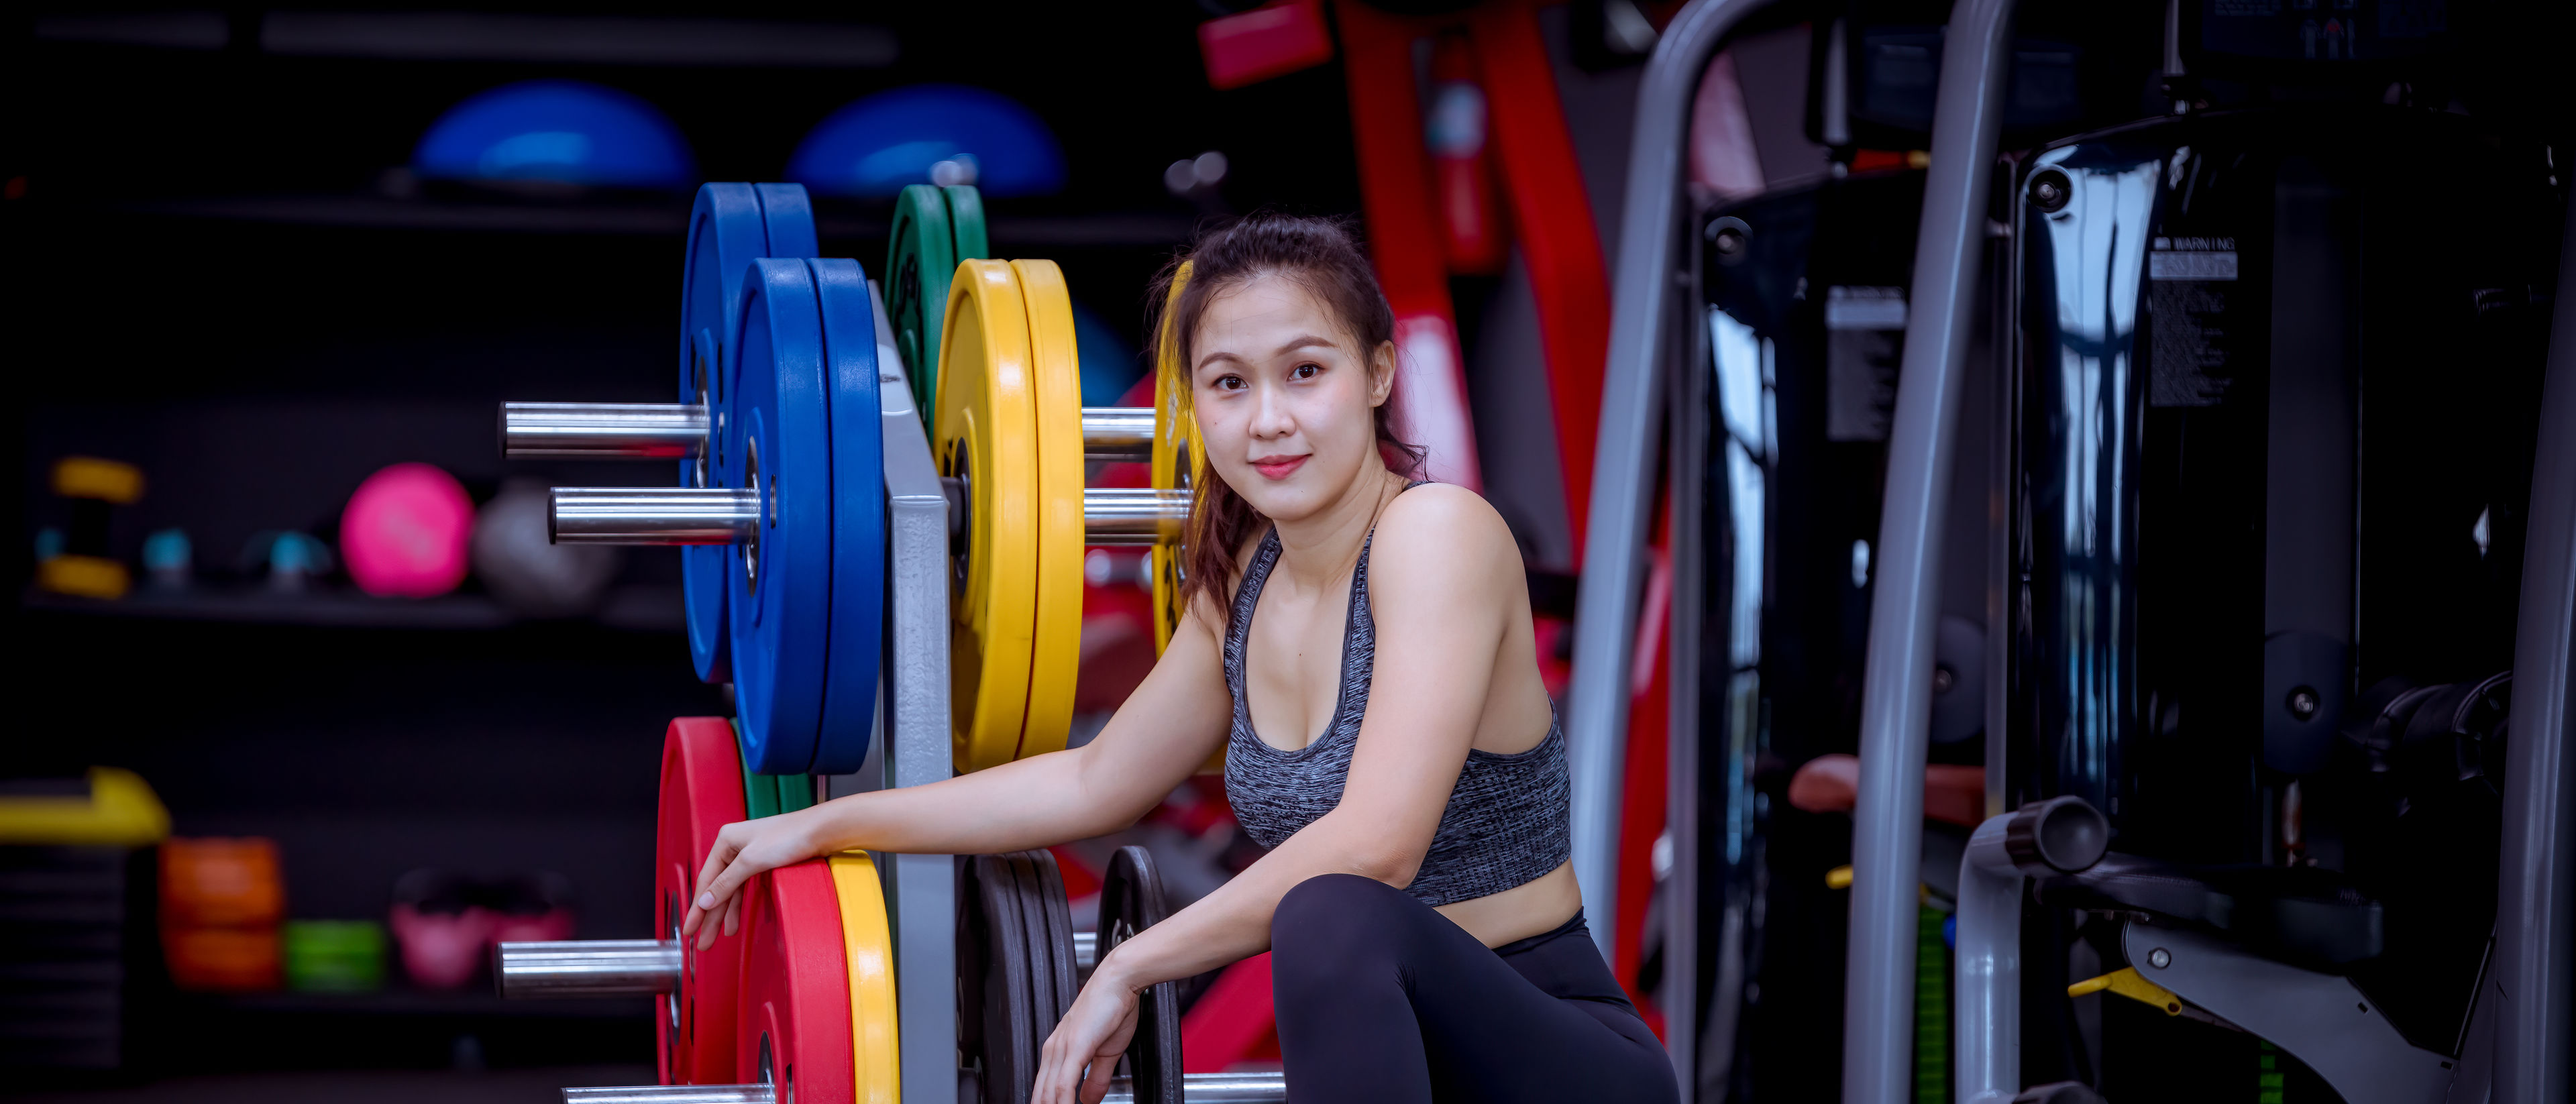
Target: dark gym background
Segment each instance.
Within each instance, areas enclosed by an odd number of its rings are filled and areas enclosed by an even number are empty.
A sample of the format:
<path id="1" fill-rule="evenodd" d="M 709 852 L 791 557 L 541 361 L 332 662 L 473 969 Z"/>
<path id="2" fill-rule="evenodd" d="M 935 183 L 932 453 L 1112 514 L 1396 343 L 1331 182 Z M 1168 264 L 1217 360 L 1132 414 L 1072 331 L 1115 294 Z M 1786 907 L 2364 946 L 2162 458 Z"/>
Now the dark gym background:
<path id="1" fill-rule="evenodd" d="M 419 866 L 486 874 L 553 869 L 574 880 L 581 938 L 646 937 L 657 752 L 668 717 L 727 712 L 721 692 L 694 679 L 678 628 L 677 557 L 635 549 L 598 615 L 560 622 L 514 619 L 469 579 L 456 595 L 407 604 L 360 598 L 338 579 L 307 595 L 264 598 L 241 551 L 256 531 L 307 530 L 325 541 L 357 482 L 390 462 L 429 461 L 487 500 L 507 477 L 594 485 L 661 480 L 659 467 L 501 462 L 492 427 L 500 400 L 665 401 L 687 192 L 502 192 L 421 181 L 404 166 L 425 128 L 464 97 L 515 80 L 565 76 L 644 97 L 683 130 L 707 180 L 777 180 L 801 135 L 863 94 L 929 81 L 974 85 L 1006 94 L 1041 114 L 1066 151 L 1069 185 L 1057 196 L 990 202 L 994 254 L 1059 260 L 1079 301 L 1141 347 L 1147 280 L 1204 218 L 1254 206 L 1354 214 L 1360 205 L 1339 63 L 1219 94 L 1207 86 L 1194 29 L 1234 4 L 1155 0 L 1123 5 L 557 6 L 549 15 L 825 22 L 874 27 L 893 46 L 890 64 L 834 67 L 669 65 L 280 55 L 262 47 L 263 9 L 157 15 L 90 8 L 24 9 L 0 24 L 2 281 L 11 332 L 8 448 L 23 461 L 8 507 L 22 521 L 0 559 L 10 579 L 33 577 L 33 533 L 65 522 L 47 479 L 54 458 L 87 453 L 139 465 L 149 484 L 141 502 L 115 510 L 109 551 L 132 564 L 146 532 L 183 527 L 219 596 L 96 603 L 25 591 L 6 607 L 20 715 L 0 742 L 0 777 L 70 777 L 95 764 L 132 768 L 155 788 L 181 836 L 268 836 L 281 846 L 290 918 L 383 918 L 394 878 Z M 59 1086 L 160 1099 L 295 1095 L 442 1100 L 466 1076 L 476 1099 L 551 1099 L 558 1084 L 651 1080 L 645 1000 L 505 1003 L 487 993 L 408 990 L 397 965 L 374 995 L 136 993 L 123 1072 Z M 1462 286 L 1458 299 L 1482 437 L 1531 443 L 1488 452 L 1486 479 L 1539 566 L 1566 566 L 1567 528 L 1526 286 L 1512 275 Z M 1613 239 L 1636 59 L 1577 64 L 1564 8 L 1546 20 L 1605 245 Z M 823 252 L 881 267 L 891 204 L 817 198 Z M 1165 189 L 1164 166 L 1213 149 L 1230 161 L 1220 189 L 1183 198 Z M 313 1079 L 310 1069 L 410 1071 Z"/>

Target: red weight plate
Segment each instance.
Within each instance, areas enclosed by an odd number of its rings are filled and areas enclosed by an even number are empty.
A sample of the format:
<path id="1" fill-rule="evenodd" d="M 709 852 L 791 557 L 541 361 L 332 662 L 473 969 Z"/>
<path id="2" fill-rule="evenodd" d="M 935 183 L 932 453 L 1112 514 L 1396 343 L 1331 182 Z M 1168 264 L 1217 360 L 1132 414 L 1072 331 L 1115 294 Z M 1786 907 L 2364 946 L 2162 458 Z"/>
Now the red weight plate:
<path id="1" fill-rule="evenodd" d="M 855 1099 L 854 1037 L 846 951 L 837 894 L 826 860 L 816 858 L 759 875 L 747 888 L 742 943 L 741 1015 L 736 1038 L 736 1083 L 775 1083 L 779 1100 L 827 1104 Z"/>
<path id="2" fill-rule="evenodd" d="M 678 939 L 677 929 L 693 894 L 697 875 L 723 825 L 747 819 L 738 747 L 731 722 L 721 717 L 675 718 L 667 727 L 661 774 L 655 862 L 655 909 L 661 938 Z M 663 1084 L 730 1084 L 734 1075 L 740 939 L 720 938 L 704 953 L 684 944 L 680 991 L 665 996 L 657 1010 L 657 1071 Z"/>

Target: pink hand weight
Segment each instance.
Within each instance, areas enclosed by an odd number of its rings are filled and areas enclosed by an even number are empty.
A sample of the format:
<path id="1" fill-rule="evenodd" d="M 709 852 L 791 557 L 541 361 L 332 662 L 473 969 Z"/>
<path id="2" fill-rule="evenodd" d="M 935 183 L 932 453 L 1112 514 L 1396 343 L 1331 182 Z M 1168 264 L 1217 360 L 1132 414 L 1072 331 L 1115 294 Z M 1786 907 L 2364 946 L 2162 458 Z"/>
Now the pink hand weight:
<path id="1" fill-rule="evenodd" d="M 426 463 L 408 462 L 389 466 L 368 477 L 352 495 L 341 518 L 340 547 L 351 578 L 363 590 L 374 595 L 424 598 L 452 591 L 466 575 L 474 506 L 462 486 L 444 471 Z"/>

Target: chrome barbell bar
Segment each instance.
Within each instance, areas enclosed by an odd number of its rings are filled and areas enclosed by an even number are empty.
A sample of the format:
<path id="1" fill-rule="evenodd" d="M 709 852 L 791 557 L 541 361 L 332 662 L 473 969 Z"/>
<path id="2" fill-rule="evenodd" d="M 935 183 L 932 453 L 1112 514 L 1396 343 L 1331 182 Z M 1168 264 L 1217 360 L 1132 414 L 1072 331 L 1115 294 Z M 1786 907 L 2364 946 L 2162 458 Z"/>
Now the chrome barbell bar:
<path id="1" fill-rule="evenodd" d="M 560 458 L 607 460 L 647 460 L 683 458 L 701 453 L 711 422 L 705 406 L 694 404 L 505 402 L 502 406 L 500 434 L 504 456 L 509 459 Z M 1155 429 L 1155 411 L 1147 407 L 1085 407 L 1080 411 L 1085 460 L 1105 462 L 1144 462 L 1150 459 Z"/>
<path id="2" fill-rule="evenodd" d="M 502 942 L 493 951 L 494 976 L 500 995 L 506 998 L 586 997 L 664 993 L 677 989 L 682 969 L 682 946 L 675 940 L 596 940 L 588 941 Z"/>

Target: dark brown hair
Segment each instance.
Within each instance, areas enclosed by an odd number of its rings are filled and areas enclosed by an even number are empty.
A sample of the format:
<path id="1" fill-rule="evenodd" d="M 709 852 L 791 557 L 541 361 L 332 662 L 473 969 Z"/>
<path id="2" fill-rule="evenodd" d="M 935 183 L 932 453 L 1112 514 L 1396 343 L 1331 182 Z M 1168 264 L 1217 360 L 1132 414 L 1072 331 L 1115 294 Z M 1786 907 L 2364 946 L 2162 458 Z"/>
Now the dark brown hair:
<path id="1" fill-rule="evenodd" d="M 1191 388 L 1194 332 L 1214 298 L 1263 276 L 1278 275 L 1295 281 L 1334 315 L 1372 366 L 1376 350 L 1394 339 L 1394 316 L 1366 256 L 1342 220 L 1271 213 L 1258 213 L 1202 231 L 1188 254 L 1176 258 L 1156 277 L 1150 302 L 1169 304 L 1170 317 L 1152 331 L 1178 344 L 1178 357 L 1156 359 L 1179 367 L 1178 387 Z M 1189 543 L 1183 589 L 1185 603 L 1203 594 L 1214 598 L 1230 628 L 1238 553 L 1267 521 L 1210 466 L 1198 471 L 1187 533 Z M 1396 435 L 1398 396 L 1393 393 L 1373 410 L 1373 432 L 1381 457 L 1391 471 L 1413 478 L 1420 471 L 1426 451 Z M 1176 301 L 1169 296 L 1169 287 L 1185 263 L 1190 270 Z"/>

